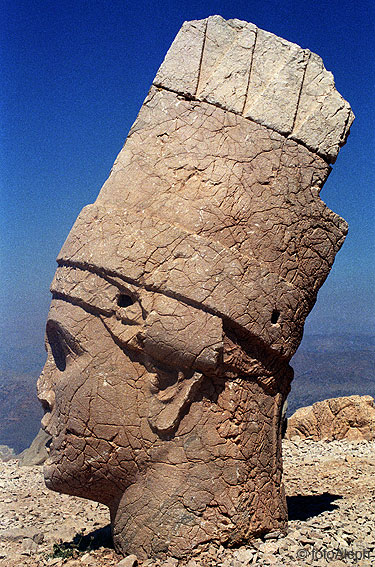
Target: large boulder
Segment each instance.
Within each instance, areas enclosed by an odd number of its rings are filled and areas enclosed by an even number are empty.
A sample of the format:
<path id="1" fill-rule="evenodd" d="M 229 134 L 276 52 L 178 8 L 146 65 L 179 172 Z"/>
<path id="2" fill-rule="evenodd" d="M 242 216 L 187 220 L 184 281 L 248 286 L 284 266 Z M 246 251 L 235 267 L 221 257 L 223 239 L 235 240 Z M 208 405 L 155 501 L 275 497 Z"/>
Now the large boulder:
<path id="1" fill-rule="evenodd" d="M 304 439 L 321 440 L 371 440 L 375 439 L 375 405 L 372 396 L 362 396 L 354 395 L 350 396 L 330 399 L 314 403 L 312 406 L 300 408 L 289 418 L 286 435 L 287 440 L 296 437 Z"/>
<path id="2" fill-rule="evenodd" d="M 17 458 L 19 462 L 20 466 L 28 466 L 39 465 L 43 464 L 46 460 L 48 456 L 47 446 L 51 438 L 44 430 L 40 429 L 37 435 L 29 447 L 20 453 Z"/>

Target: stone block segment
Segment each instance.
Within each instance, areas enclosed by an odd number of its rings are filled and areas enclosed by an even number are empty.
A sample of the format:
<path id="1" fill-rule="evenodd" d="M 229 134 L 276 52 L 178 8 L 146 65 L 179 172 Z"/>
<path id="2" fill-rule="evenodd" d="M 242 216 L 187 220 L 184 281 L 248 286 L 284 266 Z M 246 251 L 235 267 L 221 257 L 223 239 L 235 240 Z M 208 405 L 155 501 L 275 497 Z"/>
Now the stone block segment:
<path id="1" fill-rule="evenodd" d="M 334 163 L 338 154 L 340 147 L 345 144 L 352 123 L 354 119 L 354 115 L 349 105 L 336 90 L 333 75 L 325 69 L 322 59 L 314 53 L 310 53 L 298 105 L 296 117 L 291 135 L 292 139 L 302 142 L 313 151 L 324 157 L 330 163 Z"/>
<path id="2" fill-rule="evenodd" d="M 263 30 L 258 30 L 255 48 L 252 63 L 248 92 L 243 114 L 245 117 L 265 125 L 286 136 L 290 134 L 292 130 L 296 113 L 308 56 L 308 52 L 295 44 L 291 43 Z"/>
<path id="3" fill-rule="evenodd" d="M 174 48 L 169 50 L 154 80 L 154 84 L 159 85 L 165 88 L 187 95 L 193 96 L 196 92 L 198 83 L 207 22 L 206 20 L 196 20 L 185 22 L 178 33 L 173 43 Z"/>
<path id="4" fill-rule="evenodd" d="M 247 94 L 253 52 L 255 44 L 257 28 L 252 24 L 238 20 L 231 20 L 227 22 L 218 16 L 208 18 L 198 87 L 195 98 L 206 101 L 232 111 L 238 114 L 242 114 Z"/>
<path id="5" fill-rule="evenodd" d="M 329 163 L 334 163 L 340 148 L 346 141 L 354 116 L 349 105 L 336 90 L 332 74 L 326 70 L 319 56 L 269 32 L 259 29 L 253 24 L 235 19 L 226 21 L 221 16 L 210 16 L 205 20 L 185 22 L 170 49 L 155 79 L 154 84 L 185 95 L 205 101 L 241 115 L 293 139 L 320 155 Z"/>

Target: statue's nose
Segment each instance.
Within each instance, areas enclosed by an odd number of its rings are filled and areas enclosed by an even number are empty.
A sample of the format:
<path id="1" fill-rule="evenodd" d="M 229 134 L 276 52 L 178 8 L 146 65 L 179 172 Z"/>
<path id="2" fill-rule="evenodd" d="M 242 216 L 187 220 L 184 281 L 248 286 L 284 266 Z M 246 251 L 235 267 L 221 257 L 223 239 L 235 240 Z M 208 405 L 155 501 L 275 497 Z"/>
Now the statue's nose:
<path id="1" fill-rule="evenodd" d="M 37 384 L 37 394 L 39 401 L 40 401 L 45 412 L 51 412 L 53 408 L 55 400 L 55 393 L 52 387 L 51 373 L 50 371 L 48 361 L 38 379 Z"/>
<path id="2" fill-rule="evenodd" d="M 37 382 L 37 395 L 45 413 L 41 421 L 41 428 L 51 435 L 51 432 L 49 426 L 51 419 L 52 411 L 54 407 L 55 403 L 55 393 L 52 387 L 53 385 L 51 373 L 50 364 L 47 359 L 47 361 Z"/>

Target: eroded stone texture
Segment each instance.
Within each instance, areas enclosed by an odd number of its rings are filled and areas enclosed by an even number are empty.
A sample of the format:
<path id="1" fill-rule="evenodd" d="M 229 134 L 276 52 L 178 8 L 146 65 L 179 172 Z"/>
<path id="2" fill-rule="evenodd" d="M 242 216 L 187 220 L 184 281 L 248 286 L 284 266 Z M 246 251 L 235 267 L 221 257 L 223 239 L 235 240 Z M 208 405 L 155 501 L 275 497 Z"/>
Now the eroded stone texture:
<path id="1" fill-rule="evenodd" d="M 334 398 L 315 403 L 311 406 L 300 408 L 288 419 L 288 425 L 286 433 L 286 438 L 291 439 L 297 437 L 304 439 L 323 440 L 366 440 L 370 441 L 375 439 L 375 405 L 372 396 L 362 396 L 354 395 L 340 398 Z"/>
<path id="2" fill-rule="evenodd" d="M 44 431 L 41 428 L 38 433 L 32 442 L 30 446 L 20 453 L 17 457 L 20 466 L 26 466 L 41 465 L 47 460 L 48 456 L 47 448 L 50 440 L 50 436 Z"/>
<path id="3" fill-rule="evenodd" d="M 308 103 L 302 117 L 298 113 L 311 53 L 244 22 L 216 17 L 185 23 L 168 53 L 111 172 L 95 203 L 83 208 L 59 255 L 57 271 L 52 286 L 53 299 L 47 323 L 47 362 L 39 381 L 39 396 L 47 411 L 42 423 L 54 438 L 45 471 L 46 484 L 52 489 L 97 500 L 110 506 L 116 549 L 142 557 L 169 554 L 178 557 L 188 556 L 194 548 L 206 543 L 236 544 L 270 531 L 286 529 L 287 511 L 281 476 L 281 414 L 293 374 L 288 362 L 301 341 L 304 321 L 344 239 L 347 223 L 327 208 L 318 195 L 328 175 L 333 154 L 325 153 L 323 139 L 337 150 L 346 137 L 350 121 L 341 113 L 329 115 L 330 100 L 342 98 L 329 86 Z M 318 122 L 310 144 L 307 123 L 315 103 L 325 118 Z M 291 138 L 296 116 L 305 129 L 303 144 Z"/>
<path id="4" fill-rule="evenodd" d="M 206 20 L 185 22 L 170 49 L 154 80 L 154 84 L 199 100 L 206 100 L 211 103 L 256 121 L 298 141 L 320 155 L 330 163 L 334 163 L 341 146 L 345 144 L 354 116 L 349 105 L 336 90 L 332 73 L 326 70 L 320 56 L 246 22 L 235 19 L 226 21 L 219 16 L 212 16 Z"/>

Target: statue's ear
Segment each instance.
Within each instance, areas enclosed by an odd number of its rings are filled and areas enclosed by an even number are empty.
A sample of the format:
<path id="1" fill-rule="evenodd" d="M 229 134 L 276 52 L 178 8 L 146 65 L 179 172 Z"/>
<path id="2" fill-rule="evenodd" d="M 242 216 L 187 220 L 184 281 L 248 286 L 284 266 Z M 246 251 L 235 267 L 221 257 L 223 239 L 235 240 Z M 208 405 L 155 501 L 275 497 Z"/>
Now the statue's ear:
<path id="1" fill-rule="evenodd" d="M 203 380 L 203 374 L 195 372 L 189 375 L 179 372 L 175 381 L 170 385 L 172 376 L 158 372 L 154 377 L 150 387 L 151 395 L 148 420 L 151 428 L 161 434 L 171 434 L 175 432 L 184 414 L 193 400 L 194 396 Z"/>
<path id="2" fill-rule="evenodd" d="M 190 371 L 207 372 L 214 372 L 221 363 L 223 355 L 223 331 L 221 318 L 161 294 L 154 294 L 151 307 L 142 326 L 142 330 L 137 335 L 143 347 L 143 352 L 149 355 L 152 359 L 161 363 L 165 366 L 184 371 L 186 374 Z"/>

